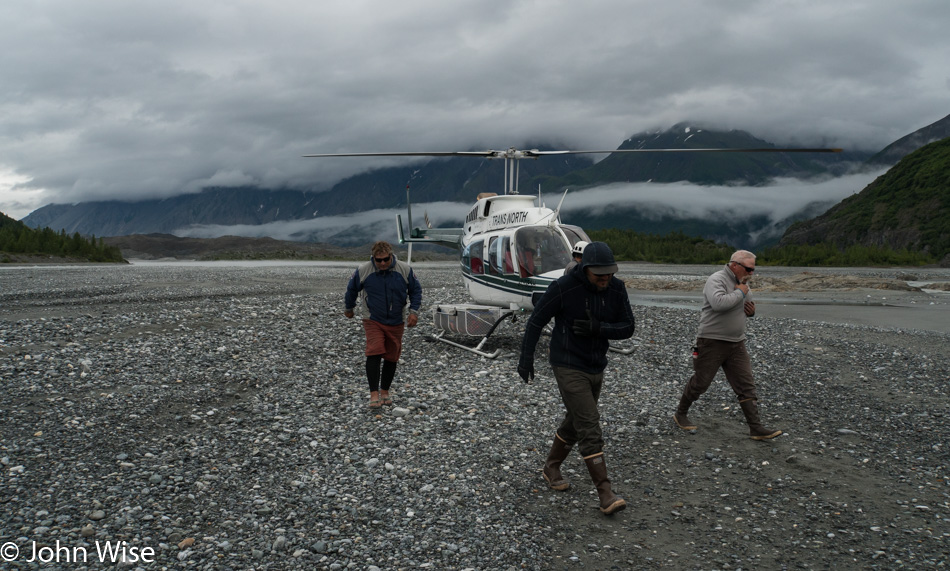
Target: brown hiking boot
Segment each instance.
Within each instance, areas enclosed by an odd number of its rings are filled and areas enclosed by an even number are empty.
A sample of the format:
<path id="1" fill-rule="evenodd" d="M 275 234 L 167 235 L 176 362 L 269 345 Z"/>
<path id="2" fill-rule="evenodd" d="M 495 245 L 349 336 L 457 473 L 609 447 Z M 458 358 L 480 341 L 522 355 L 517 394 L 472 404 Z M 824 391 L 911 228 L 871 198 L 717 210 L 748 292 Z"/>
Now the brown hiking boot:
<path id="1" fill-rule="evenodd" d="M 566 458 L 572 449 L 572 445 L 564 442 L 556 433 L 551 448 L 542 470 L 542 475 L 552 489 L 559 491 L 563 491 L 568 489 L 570 484 L 562 475 L 560 471 L 560 465 Z"/>
<path id="2" fill-rule="evenodd" d="M 673 416 L 674 421 L 679 428 L 686 430 L 696 430 L 697 426 L 684 414 L 679 412 L 675 412 Z"/>
<path id="3" fill-rule="evenodd" d="M 592 480 L 597 490 L 600 501 L 600 510 L 606 515 L 610 515 L 626 508 L 626 503 L 624 499 L 614 494 L 611 488 L 611 484 L 607 476 L 606 466 L 603 453 L 600 453 L 584 458 L 587 467 Z"/>
<path id="4" fill-rule="evenodd" d="M 679 428 L 686 430 L 696 430 L 697 426 L 687 417 L 687 413 L 692 401 L 688 400 L 684 395 L 681 399 L 677 409 L 673 416 L 674 421 Z"/>
<path id="5" fill-rule="evenodd" d="M 782 430 L 773 430 L 765 428 L 760 421 L 757 404 L 755 400 L 750 399 L 739 403 L 748 423 L 750 431 L 750 438 L 754 440 L 766 440 L 774 438 L 782 434 Z"/>

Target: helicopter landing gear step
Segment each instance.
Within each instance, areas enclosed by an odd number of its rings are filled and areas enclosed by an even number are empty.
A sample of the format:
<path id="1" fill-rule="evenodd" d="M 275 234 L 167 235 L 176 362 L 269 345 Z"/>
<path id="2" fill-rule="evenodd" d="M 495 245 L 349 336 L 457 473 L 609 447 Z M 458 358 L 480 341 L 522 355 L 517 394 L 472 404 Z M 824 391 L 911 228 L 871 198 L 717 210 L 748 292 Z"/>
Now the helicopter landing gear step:
<path id="1" fill-rule="evenodd" d="M 501 348 L 489 353 L 482 350 L 489 337 L 504 320 L 514 314 L 514 310 L 486 306 L 466 305 L 440 305 L 433 308 L 433 317 L 435 326 L 440 329 L 439 333 L 432 335 L 433 339 L 474 353 L 484 357 L 493 359 L 501 355 Z M 480 342 L 474 347 L 467 346 L 444 338 L 446 332 L 465 335 L 481 337 Z"/>

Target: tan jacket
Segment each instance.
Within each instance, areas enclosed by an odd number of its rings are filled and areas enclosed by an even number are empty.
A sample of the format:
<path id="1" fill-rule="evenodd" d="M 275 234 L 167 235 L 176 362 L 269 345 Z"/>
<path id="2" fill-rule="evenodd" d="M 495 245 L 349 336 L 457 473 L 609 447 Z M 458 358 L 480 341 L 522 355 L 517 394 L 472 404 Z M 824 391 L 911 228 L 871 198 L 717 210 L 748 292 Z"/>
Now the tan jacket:
<path id="1" fill-rule="evenodd" d="M 745 340 L 746 318 L 743 302 L 751 300 L 751 293 L 745 294 L 736 287 L 739 283 L 735 275 L 727 264 L 723 269 L 711 275 L 707 280 L 703 290 L 704 301 L 701 311 L 699 330 L 697 337 L 737 342 Z"/>

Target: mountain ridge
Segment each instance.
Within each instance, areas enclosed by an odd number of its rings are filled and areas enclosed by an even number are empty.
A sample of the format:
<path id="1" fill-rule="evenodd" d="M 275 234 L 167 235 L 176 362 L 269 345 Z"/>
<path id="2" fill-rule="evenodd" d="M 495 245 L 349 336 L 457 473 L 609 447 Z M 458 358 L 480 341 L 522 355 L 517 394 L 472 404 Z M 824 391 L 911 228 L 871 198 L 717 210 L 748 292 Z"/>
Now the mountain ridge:
<path id="1" fill-rule="evenodd" d="M 31 227 L 48 227 L 82 234 L 113 237 L 162 233 L 169 234 L 196 226 L 257 226 L 270 223 L 297 222 L 379 208 L 397 208 L 405 205 L 404 191 L 408 180 L 414 203 L 445 201 L 468 203 L 480 192 L 497 191 L 505 175 L 503 161 L 455 157 L 406 166 L 372 170 L 344 179 L 328 191 L 318 192 L 306 189 L 206 188 L 200 192 L 162 199 L 133 202 L 110 201 L 44 206 L 22 220 Z M 519 162 L 520 188 L 544 187 L 547 192 L 576 191 L 611 183 L 688 181 L 698 185 L 761 185 L 777 177 L 833 177 L 860 167 L 880 166 L 882 162 L 950 129 L 950 116 L 900 139 L 877 154 L 867 153 L 804 154 L 792 153 L 614 153 L 595 163 L 586 155 L 567 155 L 553 159 Z M 634 207 L 600 209 L 605 213 L 575 213 L 572 222 L 591 229 L 617 227 L 657 234 L 677 230 L 751 249 L 777 244 L 780 236 L 796 239 L 786 229 L 802 232 L 803 219 L 810 219 L 834 206 L 834 201 L 814 201 L 782 220 L 750 215 L 726 221 L 684 217 L 680 214 L 663 217 Z M 657 148 L 766 148 L 775 146 L 744 131 L 710 129 L 693 122 L 677 124 L 667 130 L 639 133 L 622 142 L 618 149 Z M 327 239 L 304 229 L 296 234 L 302 242 L 328 241 L 334 245 L 354 247 L 367 241 L 357 223 Z M 817 239 L 820 230 L 812 229 L 809 240 Z"/>
<path id="2" fill-rule="evenodd" d="M 896 164 L 905 156 L 930 143 L 950 137 L 950 115 L 902 137 L 868 159 L 868 164 L 875 165 L 892 166 Z"/>
<path id="3" fill-rule="evenodd" d="M 780 176 L 803 179 L 828 174 L 837 174 L 868 158 L 865 153 L 798 153 L 776 152 L 723 154 L 717 153 L 614 153 L 595 164 L 560 179 L 546 179 L 546 183 L 560 190 L 567 187 L 582 188 L 616 182 L 670 182 L 687 181 L 706 186 L 731 184 L 760 185 Z M 624 141 L 617 150 L 646 149 L 699 149 L 778 148 L 774 144 L 741 130 L 724 131 L 704 128 L 701 124 L 682 122 L 664 131 L 639 133 Z"/>
<path id="4" fill-rule="evenodd" d="M 303 189 L 263 189 L 255 187 L 213 188 L 169 198 L 127 202 L 115 200 L 62 205 L 46 205 L 22 219 L 27 225 L 104 236 L 176 232 L 193 226 L 256 226 L 273 222 L 307 221 L 326 216 L 348 214 L 372 208 L 396 208 L 405 206 L 405 186 L 411 185 L 413 203 L 448 201 L 470 203 L 479 193 L 497 191 L 505 175 L 503 161 L 453 157 L 410 166 L 379 169 L 348 177 L 324 193 Z M 540 184 L 550 193 L 569 187 L 573 190 L 612 182 L 685 180 L 702 185 L 739 181 L 758 184 L 771 177 L 829 173 L 833 169 L 819 159 L 782 153 L 766 158 L 763 153 L 751 158 L 738 153 L 720 154 L 713 159 L 693 152 L 678 158 L 666 154 L 658 161 L 654 153 L 628 153 L 611 155 L 596 164 L 587 155 L 566 155 L 519 162 L 519 187 L 536 189 Z M 681 123 L 665 131 L 640 133 L 623 142 L 619 148 L 670 146 L 730 147 L 734 148 L 775 146 L 742 131 L 716 131 Z M 865 159 L 860 155 L 845 157 L 850 163 Z M 317 241 L 314 237 L 302 234 L 300 241 Z M 346 245 L 354 245 L 362 239 L 356 236 Z M 542 150 L 551 150 L 543 145 L 536 146 Z M 642 230 L 655 231 L 651 225 Z"/>
<path id="5" fill-rule="evenodd" d="M 793 224 L 788 228 L 779 243 L 779 247 L 827 243 L 841 249 L 854 245 L 923 252 L 936 258 L 943 265 L 950 265 L 950 137 L 927 144 L 904 157 L 894 166 L 858 193 L 847 198 L 815 218 Z"/>

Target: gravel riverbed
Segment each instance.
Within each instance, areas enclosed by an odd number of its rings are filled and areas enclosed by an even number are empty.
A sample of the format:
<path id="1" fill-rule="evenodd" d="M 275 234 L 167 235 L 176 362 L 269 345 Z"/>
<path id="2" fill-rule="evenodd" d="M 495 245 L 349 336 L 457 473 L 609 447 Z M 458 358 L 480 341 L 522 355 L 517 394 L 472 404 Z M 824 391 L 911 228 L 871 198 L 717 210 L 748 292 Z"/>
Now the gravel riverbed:
<path id="1" fill-rule="evenodd" d="M 342 318 L 342 294 L 354 264 L 141 264 L 119 267 L 24 267 L 0 269 L 0 567 L 22 569 L 656 569 L 945 569 L 950 563 L 950 334 L 939 332 L 770 317 L 764 305 L 749 326 L 749 340 L 765 424 L 787 433 L 768 443 L 751 441 L 734 397 L 721 375 L 689 414 L 700 428 L 690 433 L 676 428 L 670 417 L 691 369 L 690 352 L 698 317 L 695 308 L 635 305 L 637 328 L 630 355 L 611 354 L 601 401 L 609 475 L 629 507 L 615 516 L 603 517 L 580 457 L 571 457 L 563 467 L 573 486 L 566 493 L 548 490 L 539 472 L 563 408 L 543 353 L 536 381 L 527 386 L 514 373 L 523 320 L 501 327 L 488 343 L 503 354 L 492 361 L 431 340 L 431 318 L 408 330 L 391 408 L 368 409 L 360 321 Z M 424 287 L 424 306 L 467 301 L 458 273 L 448 264 L 418 265 L 416 271 Z M 125 550 L 125 563 L 99 556 L 105 546 Z"/>

